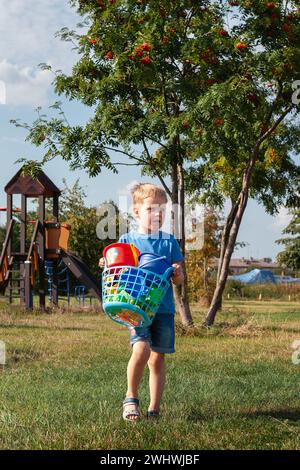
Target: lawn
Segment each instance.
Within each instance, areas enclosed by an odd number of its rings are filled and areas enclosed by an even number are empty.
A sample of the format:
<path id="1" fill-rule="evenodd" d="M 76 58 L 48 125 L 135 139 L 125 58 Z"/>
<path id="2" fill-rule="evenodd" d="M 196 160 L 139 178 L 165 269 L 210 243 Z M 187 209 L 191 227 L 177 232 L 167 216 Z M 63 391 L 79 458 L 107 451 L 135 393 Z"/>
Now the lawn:
<path id="1" fill-rule="evenodd" d="M 161 420 L 149 422 L 144 418 L 135 424 L 122 421 L 121 405 L 126 389 L 126 368 L 130 353 L 126 328 L 113 323 L 98 311 L 69 311 L 59 310 L 50 314 L 37 312 L 25 313 L 15 306 L 10 310 L 6 304 L 0 303 L 0 339 L 6 343 L 6 365 L 0 373 L 1 393 L 0 416 L 0 448 L 21 449 L 266 449 L 300 449 L 300 366 L 292 363 L 292 342 L 300 337 L 300 305 L 292 302 L 225 302 L 214 327 L 207 331 L 200 326 L 204 311 L 193 305 L 193 312 L 196 326 L 193 331 L 182 328 L 177 322 L 176 353 L 167 358 L 167 382 L 163 401 Z M 148 404 L 148 384 L 146 371 L 140 393 L 142 411 L 146 411 Z"/>

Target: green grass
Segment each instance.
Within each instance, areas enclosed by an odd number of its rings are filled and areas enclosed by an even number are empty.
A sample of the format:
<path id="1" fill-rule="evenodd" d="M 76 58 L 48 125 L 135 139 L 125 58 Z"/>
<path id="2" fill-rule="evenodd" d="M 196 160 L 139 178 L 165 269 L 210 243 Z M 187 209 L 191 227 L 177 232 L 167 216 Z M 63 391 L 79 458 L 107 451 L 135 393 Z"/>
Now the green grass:
<path id="1" fill-rule="evenodd" d="M 0 448 L 21 449 L 261 449 L 300 449 L 300 365 L 291 364 L 292 342 L 300 337 L 300 306 L 292 302 L 247 302 L 233 301 L 225 303 L 214 327 L 207 331 L 200 326 L 204 311 L 192 306 L 196 325 L 194 330 L 183 328 L 177 323 L 176 353 L 167 357 L 167 382 L 163 399 L 161 420 L 149 422 L 144 419 L 134 424 L 122 421 L 121 405 L 126 389 L 126 366 L 131 353 L 126 328 L 117 325 L 95 311 L 72 312 L 58 311 L 52 314 L 24 313 L 17 308 L 9 309 L 5 304 L 0 305 L 0 340 L 5 341 L 7 350 L 7 363 L 0 375 L 1 390 L 0 415 Z M 148 371 L 145 371 L 140 393 L 142 411 L 146 411 L 148 404 Z"/>

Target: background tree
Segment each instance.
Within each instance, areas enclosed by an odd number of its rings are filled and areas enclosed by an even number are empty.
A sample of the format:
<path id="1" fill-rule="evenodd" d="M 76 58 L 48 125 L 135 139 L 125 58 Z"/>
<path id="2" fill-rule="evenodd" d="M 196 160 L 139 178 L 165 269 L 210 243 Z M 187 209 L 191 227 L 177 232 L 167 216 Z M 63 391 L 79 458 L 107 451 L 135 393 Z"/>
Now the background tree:
<path id="1" fill-rule="evenodd" d="M 159 1 L 155 0 L 78 1 L 72 0 L 71 4 L 85 20 L 79 25 L 86 29 L 82 35 L 64 28 L 60 33 L 60 37 L 73 43 L 80 57 L 70 76 L 55 70 L 55 91 L 94 108 L 94 115 L 85 126 L 70 125 L 59 104 L 53 106 L 59 113 L 58 118 L 48 120 L 38 109 L 38 119 L 30 126 L 13 122 L 28 128 L 28 140 L 46 148 L 45 160 L 59 156 L 70 162 L 71 168 L 85 168 L 94 177 L 104 166 L 116 172 L 117 165 L 140 165 L 143 173 L 157 176 L 174 203 L 179 203 L 181 210 L 174 215 L 174 230 L 181 228 L 181 241 L 183 252 L 185 243 L 184 222 L 185 217 L 184 206 L 185 192 L 196 193 L 209 205 L 223 207 L 225 199 L 231 200 L 231 208 L 223 229 L 217 284 L 206 320 L 206 325 L 211 325 L 220 306 L 229 268 L 229 263 L 249 196 L 261 201 L 270 213 L 276 213 L 278 205 L 294 199 L 294 184 L 300 170 L 290 155 L 299 151 L 298 101 L 292 101 L 293 83 L 298 77 L 300 66 L 300 14 L 296 0 L 274 2 L 243 0 L 237 2 L 186 0 Z M 186 324 L 192 321 L 187 299 L 186 282 L 179 297 L 181 317 Z M 112 150 L 129 159 L 118 162 L 112 161 L 109 154 Z M 170 187 L 165 183 L 168 175 L 172 178 Z M 137 144 L 143 148 L 142 152 L 136 152 Z M 287 115 L 294 119 L 287 122 Z M 43 68 L 52 69 L 44 63 Z"/>
<path id="2" fill-rule="evenodd" d="M 215 261 L 219 254 L 222 226 L 222 219 L 218 211 L 213 208 L 206 208 L 204 212 L 204 218 L 203 223 L 204 237 L 202 249 L 196 250 L 192 250 L 188 252 L 187 265 L 187 270 L 189 277 L 189 293 L 192 301 L 199 302 L 206 307 L 210 305 L 216 283 L 216 276 Z"/>
<path id="3" fill-rule="evenodd" d="M 63 180 L 64 186 L 60 200 L 60 221 L 71 225 L 69 244 L 69 249 L 79 255 L 95 276 L 98 277 L 100 273 L 98 265 L 99 259 L 102 255 L 103 250 L 105 246 L 118 240 L 119 236 L 119 225 L 121 220 L 123 227 L 127 222 L 126 215 L 120 214 L 119 208 L 110 200 L 102 206 L 109 206 L 114 209 L 115 216 L 108 218 L 105 208 L 100 215 L 98 207 L 86 207 L 85 202 L 86 194 L 84 188 L 80 186 L 79 180 L 76 181 L 73 186 L 69 187 L 65 179 Z M 97 236 L 97 224 L 105 217 L 105 221 L 104 228 L 108 234 L 108 225 L 115 225 L 115 236 L 112 238 L 99 239 Z"/>
<path id="4" fill-rule="evenodd" d="M 97 175 L 103 166 L 115 172 L 118 165 L 140 165 L 143 173 L 158 177 L 174 205 L 180 205 L 182 210 L 174 212 L 173 222 L 174 232 L 178 237 L 180 226 L 180 241 L 183 254 L 185 250 L 184 218 L 185 180 L 184 161 L 189 158 L 189 129 L 192 123 L 187 119 L 190 104 L 215 81 L 210 72 L 215 60 L 210 53 L 211 33 L 221 40 L 223 32 L 223 17 L 217 13 L 223 8 L 220 3 L 194 0 L 154 1 L 118 0 L 114 1 L 90 0 L 80 1 L 71 0 L 71 4 L 85 20 L 79 25 L 85 28 L 83 35 L 63 27 L 59 35 L 62 39 L 72 42 L 81 58 L 73 68 L 71 76 L 55 70 L 54 86 L 58 95 L 63 93 L 70 99 L 76 99 L 88 106 L 94 107 L 94 115 L 85 127 L 70 125 L 58 102 L 52 106 L 58 110 L 59 116 L 50 121 L 38 110 L 38 118 L 32 126 L 24 125 L 29 131 L 28 139 L 36 145 L 44 145 L 46 149 L 45 160 L 59 156 L 70 162 L 72 168 L 85 168 L 91 176 Z M 187 295 L 187 280 L 182 288 L 175 288 L 182 320 L 186 323 L 192 322 Z M 122 162 L 111 161 L 110 155 L 112 150 L 123 156 Z M 220 53 L 226 55 L 231 49 L 226 42 Z M 166 176 L 171 178 L 170 187 L 166 182 Z M 51 69 L 47 64 L 42 64 L 43 69 Z"/>
<path id="5" fill-rule="evenodd" d="M 219 197 L 221 205 L 226 197 L 232 204 L 223 229 L 217 283 L 212 302 L 205 321 L 206 325 L 211 325 L 220 306 L 229 270 L 229 265 L 249 196 L 263 204 L 269 214 L 275 214 L 281 204 L 289 204 L 297 199 L 295 189 L 299 175 L 299 166 L 295 162 L 294 157 L 299 151 L 299 125 L 298 121 L 299 103 L 293 85 L 298 76 L 300 68 L 300 13 L 297 3 L 292 1 L 270 2 L 245 1 L 229 2 L 227 7 L 234 15 L 230 35 L 235 38 L 235 49 L 230 66 L 230 77 L 220 83 L 215 83 L 205 95 L 200 97 L 194 108 L 193 114 L 195 125 L 201 128 L 197 150 L 203 157 L 200 164 L 189 169 L 188 188 L 189 192 L 198 192 L 204 200 L 211 197 Z"/>
<path id="6" fill-rule="evenodd" d="M 300 270 L 300 208 L 290 209 L 290 214 L 292 215 L 292 219 L 282 233 L 289 236 L 283 238 L 275 241 L 275 242 L 284 246 L 284 250 L 280 252 L 277 256 L 277 260 L 281 265 L 289 268 L 295 270 Z"/>

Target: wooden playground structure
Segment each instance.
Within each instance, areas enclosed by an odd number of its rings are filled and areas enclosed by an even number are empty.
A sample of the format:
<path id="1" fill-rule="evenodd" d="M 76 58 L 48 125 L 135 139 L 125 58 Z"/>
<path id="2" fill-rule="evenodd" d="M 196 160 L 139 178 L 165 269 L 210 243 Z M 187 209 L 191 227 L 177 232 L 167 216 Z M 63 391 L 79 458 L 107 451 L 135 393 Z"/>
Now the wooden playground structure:
<path id="1" fill-rule="evenodd" d="M 0 209 L 7 213 L 6 234 L 2 249 L 0 260 L 0 292 L 4 296 L 7 289 L 10 303 L 12 302 L 13 292 L 16 291 L 22 305 L 28 309 L 33 309 L 33 288 L 38 282 L 39 304 L 40 309 L 45 310 L 46 290 L 46 278 L 45 274 L 46 262 L 52 261 L 53 270 L 52 293 L 51 300 L 54 305 L 58 305 L 58 266 L 61 259 L 77 279 L 88 289 L 90 293 L 101 301 L 101 289 L 96 279 L 90 272 L 88 268 L 79 257 L 68 251 L 68 242 L 71 228 L 69 224 L 59 223 L 59 197 L 61 192 L 42 170 L 35 179 L 29 176 L 23 176 L 22 167 L 4 188 L 7 195 L 7 207 Z M 36 220 L 27 220 L 27 198 L 38 198 L 38 212 Z M 13 218 L 16 212 L 20 214 L 20 235 L 18 252 L 13 250 L 14 225 L 18 222 Z M 53 198 L 52 220 L 45 220 L 45 198 Z M 21 195 L 21 209 L 13 209 L 13 195 Z M 28 224 L 34 224 L 33 232 L 30 241 L 27 240 Z"/>

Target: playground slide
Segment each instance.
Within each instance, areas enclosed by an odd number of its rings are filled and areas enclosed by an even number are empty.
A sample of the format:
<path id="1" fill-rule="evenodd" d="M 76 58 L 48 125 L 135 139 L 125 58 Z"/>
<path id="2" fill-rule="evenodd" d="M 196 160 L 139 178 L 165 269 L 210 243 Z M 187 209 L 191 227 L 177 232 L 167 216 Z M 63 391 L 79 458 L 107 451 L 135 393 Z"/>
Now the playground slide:
<path id="1" fill-rule="evenodd" d="M 90 293 L 96 297 L 102 302 L 102 295 L 101 286 L 99 286 L 99 283 L 93 274 L 89 270 L 88 268 L 79 257 L 72 253 L 67 251 L 61 250 L 62 254 L 61 258 L 65 264 L 70 270 L 73 274 L 82 284 L 86 286 Z"/>
<path id="2" fill-rule="evenodd" d="M 6 255 L 3 260 L 2 266 L 0 270 L 0 294 L 2 294 L 4 295 L 8 282 L 8 268 L 9 270 L 8 262 L 8 258 Z"/>

